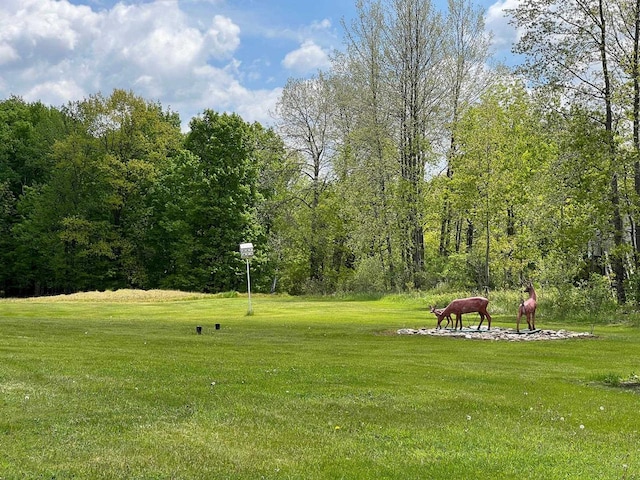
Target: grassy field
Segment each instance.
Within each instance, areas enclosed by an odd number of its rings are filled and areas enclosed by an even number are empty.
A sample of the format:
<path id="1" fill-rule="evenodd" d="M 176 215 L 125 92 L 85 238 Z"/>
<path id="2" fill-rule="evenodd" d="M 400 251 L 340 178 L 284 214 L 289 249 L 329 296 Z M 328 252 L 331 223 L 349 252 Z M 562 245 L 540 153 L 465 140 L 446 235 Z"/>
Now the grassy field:
<path id="1" fill-rule="evenodd" d="M 603 325 L 558 324 L 542 316 L 539 327 L 595 332 L 595 339 L 537 342 L 495 342 L 394 334 L 398 328 L 434 327 L 435 321 L 423 297 L 342 300 L 253 296 L 253 316 L 247 316 L 247 298 L 195 295 L 166 292 L 116 292 L 18 301 L 0 300 L 0 479 L 114 479 L 485 479 L 640 479 L 640 394 L 620 381 L 639 373 L 640 329 L 625 324 Z M 494 314 L 494 325 L 514 326 L 516 313 Z M 203 326 L 203 335 L 196 335 L 196 325 Z"/>

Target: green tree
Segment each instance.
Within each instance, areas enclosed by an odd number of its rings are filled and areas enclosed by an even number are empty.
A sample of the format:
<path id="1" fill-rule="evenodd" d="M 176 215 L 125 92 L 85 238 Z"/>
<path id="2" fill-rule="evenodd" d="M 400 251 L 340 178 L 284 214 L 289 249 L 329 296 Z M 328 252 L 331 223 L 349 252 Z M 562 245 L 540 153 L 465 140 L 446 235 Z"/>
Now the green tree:
<path id="1" fill-rule="evenodd" d="M 292 226 L 282 219 L 297 202 L 296 196 L 290 187 L 301 174 L 301 164 L 294 155 L 287 154 L 283 139 L 275 133 L 274 129 L 266 129 L 258 123 L 253 123 L 252 127 L 256 167 L 258 171 L 257 188 L 260 195 L 260 199 L 256 207 L 257 221 L 261 227 L 260 231 L 263 237 L 256 239 L 260 244 L 257 253 L 259 258 L 253 261 L 254 271 L 258 259 L 258 273 L 251 278 L 257 289 L 274 292 L 278 290 L 281 275 L 285 270 L 285 259 L 288 253 L 285 247 L 287 235 Z"/>
<path id="2" fill-rule="evenodd" d="M 364 269 L 353 277 L 361 289 L 365 284 L 363 275 L 384 279 L 373 288 L 401 289 L 425 286 L 433 278 L 432 269 L 425 269 L 425 234 L 431 242 L 431 232 L 424 231 L 435 206 L 436 201 L 441 210 L 440 252 L 447 255 L 452 228 L 450 205 L 433 198 L 425 188 L 426 166 L 453 155 L 457 143 L 453 133 L 455 125 L 467 106 L 473 103 L 489 82 L 485 65 L 488 55 L 488 37 L 485 33 L 482 13 L 466 0 L 450 1 L 445 16 L 436 10 L 430 1 L 400 0 L 361 0 L 356 3 L 358 16 L 348 25 L 344 25 L 347 37 L 347 50 L 334 61 L 334 71 L 340 84 L 335 104 L 337 111 L 336 120 L 341 140 L 340 154 L 335 161 L 337 187 L 351 211 L 345 218 L 351 219 L 351 243 L 355 256 L 355 265 Z"/>
<path id="3" fill-rule="evenodd" d="M 385 47 L 385 68 L 388 73 L 386 77 L 390 84 L 390 101 L 394 117 L 398 119 L 396 134 L 401 177 L 398 191 L 399 229 L 403 234 L 401 247 L 405 276 L 405 285 L 419 288 L 423 285 L 424 263 L 424 228 L 422 202 L 426 163 L 433 150 L 433 135 L 436 126 L 443 119 L 440 102 L 444 94 L 444 87 L 440 73 L 445 61 L 444 49 L 443 20 L 429 0 L 392 0 L 385 31 L 388 43 Z"/>
<path id="4" fill-rule="evenodd" d="M 494 87 L 482 97 L 481 102 L 470 108 L 462 115 L 455 132 L 459 147 L 458 153 L 450 160 L 456 175 L 444 179 L 453 212 L 466 223 L 466 230 L 456 235 L 456 251 L 464 254 L 477 286 L 516 285 L 532 273 L 530 269 L 540 261 L 539 240 L 534 234 L 542 205 L 539 200 L 544 196 L 538 179 L 545 173 L 553 149 L 540 134 L 539 118 L 531 100 L 522 85 L 517 84 Z M 459 248 L 464 236 L 465 252 Z"/>
<path id="5" fill-rule="evenodd" d="M 490 74 L 496 75 L 487 69 L 486 64 L 489 57 L 489 46 L 490 38 L 484 28 L 484 11 L 475 6 L 468 0 L 449 0 L 444 46 L 447 58 L 444 64 L 444 80 L 448 86 L 449 93 L 445 97 L 449 117 L 448 126 L 450 140 L 446 155 L 447 161 L 446 174 L 450 178 L 455 174 L 450 161 L 457 155 L 458 146 L 455 134 L 457 123 L 468 107 L 474 104 L 491 83 Z M 440 254 L 446 256 L 450 253 L 452 231 L 456 231 L 456 240 L 460 238 L 458 231 L 462 226 L 458 223 L 454 229 L 447 192 L 444 191 L 439 250 Z M 459 251 L 459 243 L 455 247 Z"/>
<path id="6" fill-rule="evenodd" d="M 109 227 L 108 192 L 104 171 L 100 166 L 100 156 L 98 148 L 93 148 L 82 135 L 71 134 L 55 146 L 53 156 L 57 163 L 50 180 L 46 185 L 27 189 L 19 204 L 19 211 L 25 219 L 14 229 L 18 243 L 16 252 L 19 262 L 17 279 L 21 288 L 29 288 L 35 294 L 50 292 L 68 292 L 91 288 L 106 288 L 105 279 L 108 269 L 108 260 L 113 260 L 113 253 L 108 249 L 104 249 L 105 242 L 110 244 Z"/>
<path id="7" fill-rule="evenodd" d="M 616 92 L 620 89 L 622 72 L 617 66 L 613 52 L 614 38 L 610 13 L 615 2 L 604 0 L 573 0 L 569 1 L 523 0 L 513 12 L 514 23 L 524 31 L 514 50 L 525 55 L 525 62 L 520 70 L 531 79 L 562 94 L 566 105 L 579 107 L 566 109 L 566 113 L 588 111 L 598 116 L 603 133 L 597 137 L 604 143 L 603 169 L 609 172 L 608 202 L 611 226 L 608 230 L 614 245 L 609 251 L 612 274 L 618 301 L 623 304 L 626 299 L 624 280 L 626 276 L 625 259 L 625 234 L 621 201 L 619 166 L 623 163 L 619 148 L 616 141 L 619 109 L 615 103 Z"/>
<path id="8" fill-rule="evenodd" d="M 27 103 L 15 96 L 0 102 L 0 230 L 2 231 L 0 239 L 0 289 L 9 294 L 21 294 L 23 286 L 16 284 L 16 274 L 20 261 L 16 254 L 16 250 L 20 245 L 14 234 L 14 228 L 18 227 L 21 218 L 18 214 L 18 203 L 29 189 L 45 183 L 49 180 L 53 166 L 52 147 L 55 141 L 66 135 L 66 124 L 65 117 L 61 111 L 38 103 Z"/>
<path id="9" fill-rule="evenodd" d="M 32 288 L 37 293 L 43 289 L 50 291 L 73 291 L 82 289 L 113 288 L 128 286 L 149 287 L 146 267 L 148 252 L 144 242 L 151 215 L 148 195 L 162 166 L 176 150 L 182 139 L 176 114 L 164 112 L 158 104 L 145 101 L 129 92 L 115 90 L 109 98 L 98 95 L 71 104 L 64 110 L 69 133 L 53 145 L 52 157 L 54 164 L 46 184 L 29 189 L 19 205 L 24 221 L 16 229 L 19 270 L 17 277 L 22 288 Z"/>
<path id="10" fill-rule="evenodd" d="M 48 107 L 39 102 L 33 103 L 27 103 L 16 97 L 12 97 L 0 102 L 0 182 L 8 181 L 12 191 L 16 197 L 20 195 L 24 187 L 47 181 L 53 165 L 51 155 L 51 147 L 56 140 L 62 138 L 66 133 L 65 117 L 59 109 Z"/>
<path id="11" fill-rule="evenodd" d="M 161 218 L 163 231 L 174 241 L 166 252 L 169 262 L 166 274 L 160 285 L 213 292 L 242 289 L 243 284 L 243 265 L 238 252 L 239 244 L 245 241 L 254 242 L 259 250 L 264 244 L 264 239 L 257 215 L 257 206 L 261 197 L 258 188 L 259 156 L 256 139 L 256 128 L 246 123 L 236 114 L 220 114 L 206 109 L 201 116 L 192 119 L 185 143 L 187 151 L 180 155 L 161 183 L 164 190 L 159 198 L 165 202 L 166 207 Z"/>
<path id="12" fill-rule="evenodd" d="M 424 253 L 424 192 L 425 165 L 436 158 L 436 145 L 445 133 L 446 114 L 446 96 L 449 91 L 444 72 L 453 60 L 447 57 L 445 20 L 429 1 L 397 0 L 387 1 L 364 0 L 357 2 L 358 17 L 350 25 L 346 25 L 348 45 L 345 57 L 337 58 L 336 69 L 343 82 L 343 90 L 352 94 L 342 96 L 337 103 L 347 118 L 340 125 L 343 150 L 341 182 L 345 193 L 350 184 L 357 193 L 352 193 L 349 205 L 355 211 L 355 228 L 361 232 L 352 242 L 356 248 L 356 265 L 366 265 L 366 270 L 379 272 L 388 288 L 418 288 L 425 284 Z"/>
<path id="13" fill-rule="evenodd" d="M 607 251 L 612 249 L 611 219 L 611 204 L 609 200 L 609 192 L 612 167 L 607 149 L 607 136 L 596 116 L 589 110 L 580 110 L 580 106 L 574 106 L 570 115 L 551 113 L 551 118 L 546 123 L 547 131 L 557 146 L 557 154 L 553 159 L 543 180 L 549 191 L 546 195 L 546 215 L 541 216 L 540 227 L 542 238 L 546 238 L 548 256 L 546 269 L 547 281 L 558 286 L 587 280 L 595 273 L 600 275 L 609 274 L 610 265 L 606 259 Z"/>
<path id="14" fill-rule="evenodd" d="M 301 162 L 300 169 L 305 178 L 298 182 L 297 197 L 300 206 L 309 210 L 298 217 L 301 222 L 304 218 L 305 243 L 299 247 L 308 254 L 308 279 L 322 289 L 325 270 L 328 266 L 326 262 L 326 248 L 330 234 L 320 211 L 324 195 L 332 179 L 332 162 L 335 157 L 336 143 L 332 87 L 328 77 L 320 74 L 308 80 L 289 79 L 277 104 L 278 132 L 296 154 L 293 158 L 297 159 Z"/>
<path id="15" fill-rule="evenodd" d="M 382 3 L 360 0 L 356 3 L 358 16 L 348 25 L 343 24 L 347 37 L 347 52 L 335 58 L 333 63 L 336 74 L 336 105 L 339 111 L 337 124 L 341 139 L 338 157 L 335 162 L 336 180 L 336 192 L 342 199 L 342 216 L 348 220 L 349 244 L 355 257 L 354 264 L 356 270 L 347 288 L 361 290 L 394 290 L 403 286 L 401 253 L 395 197 L 400 176 L 400 171 L 394 134 L 395 119 L 389 106 L 389 85 L 385 70 L 385 13 Z"/>

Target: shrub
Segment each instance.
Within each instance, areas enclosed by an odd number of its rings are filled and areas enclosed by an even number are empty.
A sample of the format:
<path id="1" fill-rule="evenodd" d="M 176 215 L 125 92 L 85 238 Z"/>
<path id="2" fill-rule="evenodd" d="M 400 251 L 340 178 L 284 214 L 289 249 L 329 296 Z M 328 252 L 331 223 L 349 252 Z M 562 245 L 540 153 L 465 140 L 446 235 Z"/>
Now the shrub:
<path id="1" fill-rule="evenodd" d="M 558 287 L 549 289 L 552 293 L 548 299 L 548 307 L 552 314 L 560 319 L 594 320 L 599 317 L 616 312 L 617 306 L 615 298 L 607 277 L 597 274 L 592 274 L 587 281 L 581 281 L 576 284 L 563 284 Z"/>

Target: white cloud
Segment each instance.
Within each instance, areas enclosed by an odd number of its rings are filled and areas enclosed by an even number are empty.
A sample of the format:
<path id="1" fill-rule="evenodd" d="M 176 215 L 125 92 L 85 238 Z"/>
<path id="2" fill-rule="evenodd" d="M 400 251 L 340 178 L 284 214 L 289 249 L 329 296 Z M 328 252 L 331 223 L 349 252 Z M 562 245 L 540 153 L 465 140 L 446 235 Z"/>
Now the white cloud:
<path id="1" fill-rule="evenodd" d="M 217 58 L 223 58 L 231 54 L 239 46 L 240 42 L 239 38 L 240 30 L 238 26 L 233 23 L 230 19 L 219 15 L 215 15 L 212 26 L 208 31 L 206 37 L 207 41 L 207 45 L 212 47 L 213 56 Z"/>
<path id="2" fill-rule="evenodd" d="M 329 30 L 331 27 L 331 21 L 328 19 L 324 19 L 319 22 L 312 22 L 310 29 L 313 30 Z"/>
<path id="3" fill-rule="evenodd" d="M 282 65 L 287 69 L 295 72 L 301 74 L 309 73 L 322 68 L 326 68 L 330 66 L 329 58 L 326 52 L 312 40 L 305 40 L 299 48 L 287 54 L 282 61 Z"/>
<path id="4" fill-rule="evenodd" d="M 233 65 L 223 69 L 217 68 L 210 65 L 205 65 L 194 69 L 189 83 L 184 82 L 175 93 L 171 108 L 180 112 L 184 128 L 189 120 L 201 113 L 206 108 L 210 108 L 220 112 L 237 113 L 247 122 L 257 121 L 267 125 L 272 124 L 271 113 L 281 92 L 280 88 L 269 90 L 251 90 L 243 86 L 236 78 Z M 201 104 L 201 108 L 194 107 Z"/>
<path id="5" fill-rule="evenodd" d="M 25 93 L 24 97 L 32 100 L 36 99 L 48 104 L 59 105 L 66 103 L 71 99 L 78 99 L 85 96 L 85 92 L 83 88 L 78 85 L 72 80 L 63 80 L 52 81 L 36 84 Z"/>
<path id="6" fill-rule="evenodd" d="M 181 11 L 176 0 L 158 0 L 152 3 L 133 5 L 118 4 L 103 16 L 103 30 L 108 34 L 95 39 L 95 50 L 102 59 L 104 65 L 109 65 L 114 70 L 119 67 L 131 73 L 135 78 L 141 75 L 159 76 L 173 78 L 182 76 L 195 66 L 206 62 L 208 58 L 226 58 L 237 48 L 239 30 L 230 20 L 217 16 L 213 20 L 211 28 L 204 32 L 190 25 L 188 17 Z"/>
<path id="7" fill-rule="evenodd" d="M 36 62 L 52 63 L 62 60 L 83 44 L 83 39 L 95 29 L 97 17 L 88 7 L 72 5 L 65 0 L 61 1 L 43 0 L 30 0 L 16 1 L 8 0 L 0 8 L 0 48 L 4 51 L 13 51 L 11 63 L 18 67 Z"/>
<path id="8" fill-rule="evenodd" d="M 486 26 L 488 30 L 492 31 L 493 35 L 493 43 L 495 48 L 500 49 L 510 48 L 519 38 L 519 33 L 513 26 L 509 24 L 509 18 L 504 10 L 515 9 L 519 4 L 520 0 L 499 0 L 488 8 L 486 15 Z"/>
<path id="9" fill-rule="evenodd" d="M 29 101 L 39 100 L 54 105 L 61 105 L 100 92 L 107 95 L 115 88 L 133 89 L 135 93 L 151 100 L 160 100 L 164 106 L 180 113 L 184 126 L 194 116 L 206 108 L 244 113 L 247 121 L 268 122 L 268 111 L 274 103 L 277 90 L 250 91 L 240 84 L 240 62 L 233 57 L 240 44 L 240 27 L 224 15 L 214 15 L 210 18 L 191 19 L 181 10 L 178 0 L 160 0 L 133 4 L 117 3 L 111 9 L 95 11 L 89 7 L 73 5 L 67 0 L 3 0 L 0 4 L 0 63 L 2 70 L 0 81 L 0 99 L 16 93 Z"/>
<path id="10" fill-rule="evenodd" d="M 282 93 L 282 88 L 276 88 L 271 90 L 247 91 L 248 95 L 240 104 L 237 113 L 245 119 L 264 119 L 260 122 L 267 125 L 272 123 L 272 116 L 275 110 L 275 106 Z"/>
<path id="11" fill-rule="evenodd" d="M 0 65 L 6 64 L 16 60 L 20 57 L 17 52 L 11 45 L 4 44 L 0 44 Z"/>

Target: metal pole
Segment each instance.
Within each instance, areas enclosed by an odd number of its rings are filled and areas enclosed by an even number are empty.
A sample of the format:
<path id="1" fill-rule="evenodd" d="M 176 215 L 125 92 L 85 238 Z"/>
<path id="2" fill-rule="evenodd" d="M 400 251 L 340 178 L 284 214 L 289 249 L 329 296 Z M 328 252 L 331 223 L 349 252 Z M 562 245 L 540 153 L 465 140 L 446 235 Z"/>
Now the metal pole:
<path id="1" fill-rule="evenodd" d="M 246 261 L 247 271 L 247 275 L 248 295 L 248 315 L 252 315 L 251 293 L 250 276 L 249 260 L 247 257 Z"/>

